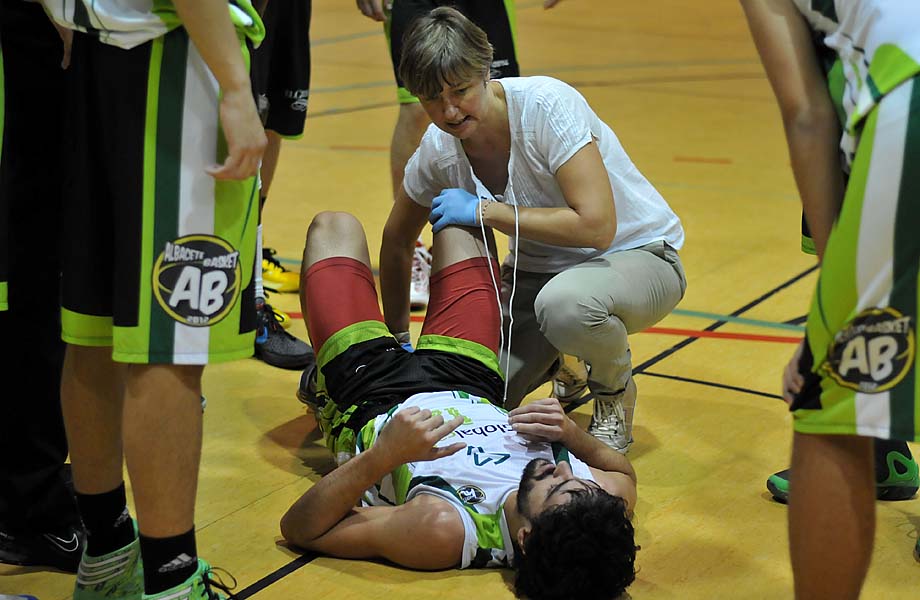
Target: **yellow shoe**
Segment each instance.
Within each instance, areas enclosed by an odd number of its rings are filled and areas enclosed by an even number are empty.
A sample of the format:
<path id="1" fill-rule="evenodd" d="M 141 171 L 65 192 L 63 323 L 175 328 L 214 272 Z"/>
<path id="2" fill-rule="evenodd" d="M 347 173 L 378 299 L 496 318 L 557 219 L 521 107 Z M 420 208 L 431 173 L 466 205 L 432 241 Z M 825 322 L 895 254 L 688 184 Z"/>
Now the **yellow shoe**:
<path id="1" fill-rule="evenodd" d="M 277 309 L 274 309 L 276 315 L 276 319 L 281 326 L 285 329 L 287 329 L 291 326 L 292 320 L 291 316 L 285 312 Z"/>
<path id="2" fill-rule="evenodd" d="M 276 251 L 270 248 L 263 248 L 262 269 L 263 286 L 277 292 L 296 292 L 299 288 L 299 274 L 294 272 L 289 271 L 282 266 L 278 260 L 274 258 Z"/>

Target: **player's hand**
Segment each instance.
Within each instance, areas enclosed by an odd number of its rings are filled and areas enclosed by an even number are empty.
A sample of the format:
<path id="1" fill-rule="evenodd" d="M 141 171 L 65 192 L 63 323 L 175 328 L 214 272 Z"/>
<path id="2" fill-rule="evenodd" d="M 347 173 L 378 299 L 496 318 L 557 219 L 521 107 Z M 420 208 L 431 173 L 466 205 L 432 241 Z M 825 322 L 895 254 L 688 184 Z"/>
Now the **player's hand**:
<path id="1" fill-rule="evenodd" d="M 479 209 L 479 200 L 477 196 L 459 188 L 443 189 L 440 194 L 433 199 L 429 220 L 432 225 L 432 233 L 437 233 L 448 225 L 457 225 L 469 227 L 475 227 L 479 225 L 478 213 Z"/>
<path id="2" fill-rule="evenodd" d="M 357 8 L 367 17 L 380 22 L 385 21 L 386 17 L 384 11 L 384 4 L 383 0 L 356 0 Z M 392 8 L 392 1 L 388 1 L 386 5 L 387 10 Z"/>
<path id="3" fill-rule="evenodd" d="M 220 121 L 228 148 L 228 154 L 224 163 L 205 169 L 210 175 L 219 180 L 230 179 L 241 180 L 255 175 L 259 168 L 262 155 L 267 144 L 267 139 L 261 122 L 258 116 L 250 88 L 246 85 L 238 88 L 223 90 L 220 105 Z"/>
<path id="4" fill-rule="evenodd" d="M 783 398 L 789 405 L 793 402 L 794 396 L 800 392 L 804 383 L 804 378 L 799 370 L 799 364 L 806 341 L 804 338 L 795 351 L 791 359 L 784 369 L 782 379 Z"/>
<path id="5" fill-rule="evenodd" d="M 551 442 L 564 441 L 570 427 L 576 426 L 566 414 L 556 398 L 547 398 L 534 401 L 514 409 L 509 414 L 509 423 L 516 432 L 528 441 L 543 442 Z"/>
<path id="6" fill-rule="evenodd" d="M 384 427 L 372 448 L 382 453 L 388 464 L 394 468 L 405 463 L 436 460 L 453 454 L 466 447 L 466 443 L 460 442 L 441 447 L 434 445 L 450 434 L 465 421 L 462 415 L 446 422 L 441 415 L 434 415 L 430 410 L 412 406 L 396 412 Z"/>

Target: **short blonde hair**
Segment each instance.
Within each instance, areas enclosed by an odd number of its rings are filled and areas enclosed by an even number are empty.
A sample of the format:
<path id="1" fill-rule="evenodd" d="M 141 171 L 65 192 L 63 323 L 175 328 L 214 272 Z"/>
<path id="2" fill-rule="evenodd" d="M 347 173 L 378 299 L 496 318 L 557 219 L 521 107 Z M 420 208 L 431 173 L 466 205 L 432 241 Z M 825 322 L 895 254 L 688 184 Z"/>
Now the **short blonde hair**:
<path id="1" fill-rule="evenodd" d="M 489 79 L 493 57 L 493 49 L 484 31 L 474 24 L 456 9 L 449 7 L 438 7 L 415 20 L 403 38 L 402 55 L 398 70 L 405 87 L 413 94 L 423 99 L 438 98 L 445 84 L 451 87 L 480 76 L 484 80 Z"/>

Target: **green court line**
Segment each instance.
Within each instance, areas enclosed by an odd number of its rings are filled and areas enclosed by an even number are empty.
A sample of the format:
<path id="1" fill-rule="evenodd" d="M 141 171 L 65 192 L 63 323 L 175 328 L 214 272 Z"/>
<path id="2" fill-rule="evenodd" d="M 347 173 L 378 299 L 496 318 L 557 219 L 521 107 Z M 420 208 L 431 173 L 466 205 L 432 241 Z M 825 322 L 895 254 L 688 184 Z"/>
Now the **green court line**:
<path id="1" fill-rule="evenodd" d="M 682 316 L 735 323 L 768 328 L 801 332 L 805 331 L 805 326 L 748 318 L 706 312 L 687 310 L 677 308 L 670 313 L 677 316 Z"/>

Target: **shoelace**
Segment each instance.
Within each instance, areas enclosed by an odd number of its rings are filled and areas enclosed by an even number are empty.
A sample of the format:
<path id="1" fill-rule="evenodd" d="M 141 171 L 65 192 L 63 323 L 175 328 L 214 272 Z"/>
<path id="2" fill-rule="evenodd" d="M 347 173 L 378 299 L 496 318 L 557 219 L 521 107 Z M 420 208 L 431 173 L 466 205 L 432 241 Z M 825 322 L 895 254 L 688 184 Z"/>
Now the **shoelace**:
<path id="1" fill-rule="evenodd" d="M 415 248 L 414 258 L 412 262 L 412 277 L 413 281 L 417 281 L 427 279 L 427 275 L 430 273 L 431 265 L 431 255 L 423 246 L 417 245 Z"/>
<path id="2" fill-rule="evenodd" d="M 622 402 L 614 400 L 604 401 L 598 398 L 595 403 L 595 411 L 594 428 L 599 431 L 613 435 L 617 435 L 621 426 L 625 423 L 625 411 Z"/>
<path id="3" fill-rule="evenodd" d="M 267 261 L 276 269 L 283 272 L 287 271 L 280 262 L 274 257 L 277 253 L 276 249 L 270 248 L 263 248 L 263 254 L 262 258 Z"/>
<path id="4" fill-rule="evenodd" d="M 268 320 L 268 327 L 271 331 L 276 332 L 287 333 L 281 324 L 282 319 L 278 313 L 273 308 L 270 304 L 264 302 L 262 310 L 263 311 L 269 314 L 270 318 Z"/>
<path id="5" fill-rule="evenodd" d="M 211 591 L 211 586 L 227 594 L 228 600 L 238 600 L 238 597 L 231 592 L 237 587 L 237 581 L 234 576 L 224 569 L 217 567 L 211 567 L 207 572 L 204 578 L 205 586 L 207 592 L 210 599 L 217 600 L 220 596 Z M 219 572 L 224 574 L 232 580 L 232 585 L 225 584 Z M 211 575 L 215 575 L 214 579 Z"/>

